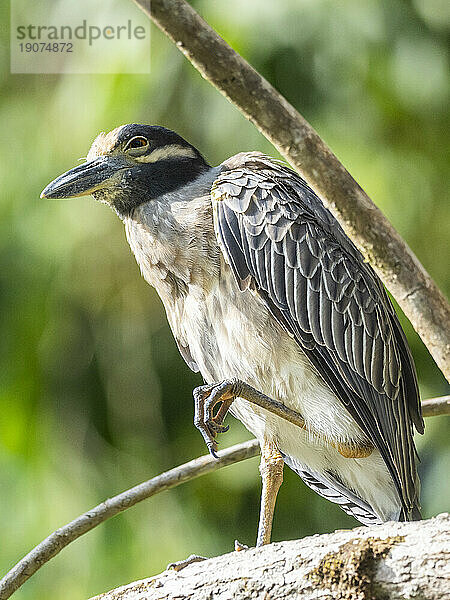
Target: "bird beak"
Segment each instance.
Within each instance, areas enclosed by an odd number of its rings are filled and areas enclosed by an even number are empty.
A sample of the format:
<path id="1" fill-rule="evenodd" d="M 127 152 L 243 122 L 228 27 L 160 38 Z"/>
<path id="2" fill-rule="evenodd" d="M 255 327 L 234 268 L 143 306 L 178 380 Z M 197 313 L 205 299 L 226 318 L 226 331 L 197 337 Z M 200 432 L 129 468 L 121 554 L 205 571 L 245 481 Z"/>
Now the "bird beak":
<path id="1" fill-rule="evenodd" d="M 126 167 L 117 157 L 105 156 L 101 156 L 93 160 L 87 162 L 68 171 L 49 183 L 39 196 L 42 198 L 59 199 L 76 197 L 88 195 L 94 191 L 107 187 L 112 183 L 113 177 Z"/>

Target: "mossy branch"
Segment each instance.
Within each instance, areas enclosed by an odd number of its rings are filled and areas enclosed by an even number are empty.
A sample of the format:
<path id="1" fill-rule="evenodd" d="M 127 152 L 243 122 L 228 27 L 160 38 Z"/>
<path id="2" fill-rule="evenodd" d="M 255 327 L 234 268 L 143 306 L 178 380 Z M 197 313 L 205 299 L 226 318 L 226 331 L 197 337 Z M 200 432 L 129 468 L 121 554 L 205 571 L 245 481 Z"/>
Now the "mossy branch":
<path id="1" fill-rule="evenodd" d="M 402 523 L 389 522 L 381 525 L 309 537 L 299 540 L 271 544 L 260 548 L 231 553 L 188 566 L 179 573 L 168 570 L 154 577 L 133 583 L 96 597 L 90 600 L 196 600 L 219 599 L 247 600 L 251 598 L 278 600 L 298 598 L 305 600 L 380 600 L 384 599 L 395 600 L 415 599 L 442 600 L 449 597 L 450 573 L 445 567 L 450 559 L 450 515 L 444 514 L 426 521 Z"/>

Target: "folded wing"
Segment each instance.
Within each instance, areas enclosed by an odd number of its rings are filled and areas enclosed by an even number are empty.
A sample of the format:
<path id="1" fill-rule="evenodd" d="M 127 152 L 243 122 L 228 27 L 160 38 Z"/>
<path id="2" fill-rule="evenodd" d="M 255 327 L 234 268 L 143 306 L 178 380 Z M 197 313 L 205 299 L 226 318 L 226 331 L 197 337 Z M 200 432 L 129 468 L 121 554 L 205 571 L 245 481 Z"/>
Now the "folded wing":
<path id="1" fill-rule="evenodd" d="M 414 364 L 398 319 L 381 282 L 331 214 L 304 181 L 295 173 L 276 161 L 258 153 L 236 155 L 224 163 L 220 176 L 213 185 L 212 194 L 216 232 L 220 246 L 242 290 L 250 286 L 256 289 L 274 316 L 300 345 L 317 371 L 346 407 L 375 446 L 379 449 L 395 483 L 403 508 L 403 519 L 413 518 L 418 512 L 419 483 L 416 471 L 416 455 L 412 435 L 413 423 L 422 434 L 423 428 Z"/>

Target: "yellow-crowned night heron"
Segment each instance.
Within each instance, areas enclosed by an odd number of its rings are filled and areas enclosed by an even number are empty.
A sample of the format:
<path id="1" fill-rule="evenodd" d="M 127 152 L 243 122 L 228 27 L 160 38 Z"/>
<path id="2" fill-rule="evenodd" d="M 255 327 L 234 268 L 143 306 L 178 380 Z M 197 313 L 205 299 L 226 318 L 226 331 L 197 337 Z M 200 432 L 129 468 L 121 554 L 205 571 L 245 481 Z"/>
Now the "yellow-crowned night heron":
<path id="1" fill-rule="evenodd" d="M 57 178 L 45 188 L 41 197 L 64 198 L 93 194 L 94 198 L 110 205 L 124 222 L 127 238 L 145 279 L 156 288 L 162 300 L 180 352 L 191 369 L 202 373 L 206 385 L 195 390 L 195 422 L 214 455 L 216 434 L 225 430 L 222 421 L 228 409 L 260 440 L 263 487 L 257 545 L 269 542 L 276 495 L 281 483 L 284 462 L 297 472 L 308 486 L 365 524 L 419 518 L 419 487 L 412 427 L 423 433 L 415 368 L 403 331 L 380 280 L 314 192 L 297 174 L 279 162 L 257 152 L 237 154 L 217 167 L 210 167 L 198 151 L 174 132 L 162 127 L 128 124 L 96 138 L 84 163 Z"/>

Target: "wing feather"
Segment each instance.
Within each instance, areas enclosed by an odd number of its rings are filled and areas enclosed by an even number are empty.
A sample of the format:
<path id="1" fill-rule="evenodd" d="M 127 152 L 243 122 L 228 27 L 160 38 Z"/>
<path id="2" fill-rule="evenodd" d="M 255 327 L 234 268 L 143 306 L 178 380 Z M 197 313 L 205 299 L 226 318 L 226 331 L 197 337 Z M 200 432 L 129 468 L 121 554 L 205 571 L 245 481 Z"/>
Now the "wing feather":
<path id="1" fill-rule="evenodd" d="M 300 177 L 288 168 L 259 153 L 249 153 L 235 156 L 222 165 L 222 170 L 213 187 L 216 234 L 227 260 L 241 286 L 250 279 L 274 316 L 297 341 L 321 376 L 347 408 L 366 434 L 380 451 L 392 476 L 403 506 L 405 519 L 417 513 L 419 486 L 416 470 L 416 455 L 412 435 L 412 423 L 423 433 L 415 370 L 409 349 L 393 308 L 380 281 L 321 201 Z"/>

